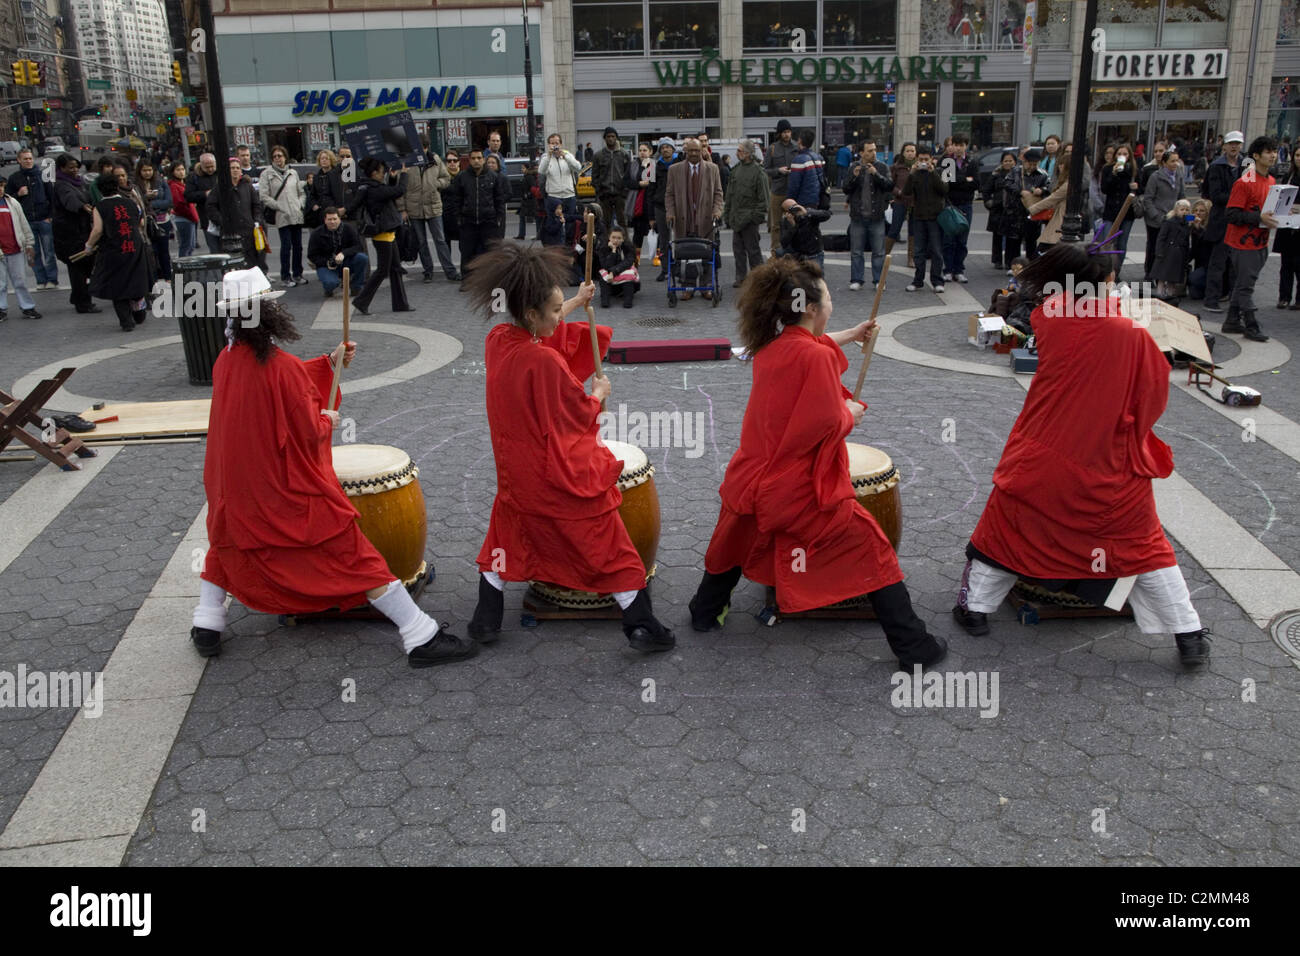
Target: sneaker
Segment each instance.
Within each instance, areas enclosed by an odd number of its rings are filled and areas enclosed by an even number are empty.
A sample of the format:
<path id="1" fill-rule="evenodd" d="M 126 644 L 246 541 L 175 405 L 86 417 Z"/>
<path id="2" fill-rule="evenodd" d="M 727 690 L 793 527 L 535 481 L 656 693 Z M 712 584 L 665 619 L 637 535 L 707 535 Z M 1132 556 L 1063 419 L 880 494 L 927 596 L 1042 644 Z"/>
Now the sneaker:
<path id="1" fill-rule="evenodd" d="M 968 283 L 968 277 L 963 273 L 956 273 L 953 277 L 956 281 L 962 284 Z"/>
<path id="2" fill-rule="evenodd" d="M 923 289 L 923 285 L 919 285 L 915 283 L 912 283 L 905 287 L 905 291 L 912 292 L 919 291 Z"/>
<path id="3" fill-rule="evenodd" d="M 942 278 L 945 282 L 954 280 L 954 274 L 947 272 L 942 273 Z"/>
<path id="4" fill-rule="evenodd" d="M 308 284 L 309 280 L 306 276 L 299 276 L 295 278 L 295 285 L 301 286 Z"/>
<path id="5" fill-rule="evenodd" d="M 1206 299 L 1201 306 L 1205 311 L 1216 313 L 1222 313 L 1226 310 L 1222 308 L 1217 300 L 1210 300 Z"/>
<path id="6" fill-rule="evenodd" d="M 23 319 L 38 320 L 42 318 L 42 314 L 38 312 L 35 308 L 21 310 Z"/>
<path id="7" fill-rule="evenodd" d="M 1208 661 L 1210 654 L 1211 633 L 1208 629 L 1204 628 L 1198 631 L 1184 635 L 1175 635 L 1182 665 L 1186 668 L 1196 668 Z"/>
<path id="8" fill-rule="evenodd" d="M 941 283 L 933 285 L 933 291 L 937 294 L 943 294 L 945 290 L 945 286 Z"/>
<path id="9" fill-rule="evenodd" d="M 854 281 L 850 283 L 849 288 L 852 291 L 857 291 L 861 289 L 862 283 Z"/>

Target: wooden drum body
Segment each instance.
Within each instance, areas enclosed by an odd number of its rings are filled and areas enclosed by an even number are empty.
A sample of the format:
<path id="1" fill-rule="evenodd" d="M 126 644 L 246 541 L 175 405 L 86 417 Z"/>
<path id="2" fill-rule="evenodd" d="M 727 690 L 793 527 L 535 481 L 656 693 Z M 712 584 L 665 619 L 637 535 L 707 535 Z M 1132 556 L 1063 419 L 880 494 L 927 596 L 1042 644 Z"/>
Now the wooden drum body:
<path id="1" fill-rule="evenodd" d="M 656 557 L 661 533 L 660 504 L 653 476 L 655 469 L 644 452 L 638 446 L 616 441 L 605 441 L 613 455 L 624 463 L 617 485 L 623 497 L 619 515 L 646 569 L 647 582 L 657 571 Z M 553 604 L 566 608 L 591 609 L 608 607 L 617 604 L 611 595 L 573 590 L 538 581 L 529 581 L 533 590 Z"/>
<path id="2" fill-rule="evenodd" d="M 394 576 L 409 587 L 426 572 L 424 556 L 427 534 L 427 518 L 425 500 L 418 479 L 419 471 L 407 454 L 394 447 L 381 445 L 353 444 L 333 447 L 333 465 L 341 486 L 360 515 L 358 520 L 361 531 L 382 555 Z"/>
<path id="3" fill-rule="evenodd" d="M 881 450 L 867 445 L 847 442 L 850 476 L 858 502 L 874 517 L 886 535 L 892 547 L 897 551 L 901 538 L 903 523 L 899 485 L 900 478 L 890 456 Z"/>

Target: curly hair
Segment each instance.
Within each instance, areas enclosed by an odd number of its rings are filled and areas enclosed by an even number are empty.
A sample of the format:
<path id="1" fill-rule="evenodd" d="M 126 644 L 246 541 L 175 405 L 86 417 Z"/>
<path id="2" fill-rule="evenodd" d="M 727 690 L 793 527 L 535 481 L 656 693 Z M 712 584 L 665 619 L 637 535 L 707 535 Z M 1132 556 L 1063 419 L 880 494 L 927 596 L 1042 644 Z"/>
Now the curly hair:
<path id="1" fill-rule="evenodd" d="M 742 287 L 737 303 L 739 333 L 742 344 L 751 357 L 780 334 L 778 323 L 785 325 L 797 324 L 802 317 L 795 312 L 795 291 L 802 290 L 803 305 L 822 302 L 824 274 L 816 262 L 797 260 L 789 255 L 763 263 L 749 272 Z"/>
<path id="2" fill-rule="evenodd" d="M 293 316 L 275 300 L 257 302 L 257 322 L 246 328 L 238 313 L 234 314 L 231 325 L 234 341 L 245 343 L 252 348 L 259 364 L 266 364 L 277 341 L 283 342 L 294 341 L 302 338 L 295 325 Z"/>
<path id="3" fill-rule="evenodd" d="M 570 251 L 563 247 L 542 247 L 502 241 L 493 245 L 488 251 L 475 258 L 469 266 L 465 286 L 471 305 L 491 317 L 503 294 L 505 305 L 515 323 L 530 332 L 526 316 L 530 309 L 541 310 L 557 288 L 563 289 L 568 281 L 572 260 Z"/>

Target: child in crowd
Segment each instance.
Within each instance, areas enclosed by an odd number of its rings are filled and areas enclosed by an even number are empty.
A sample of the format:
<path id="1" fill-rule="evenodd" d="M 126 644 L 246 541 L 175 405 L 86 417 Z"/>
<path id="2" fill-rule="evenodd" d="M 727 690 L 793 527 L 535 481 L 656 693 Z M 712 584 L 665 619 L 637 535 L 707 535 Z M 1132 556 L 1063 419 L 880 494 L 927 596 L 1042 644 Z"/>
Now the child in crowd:
<path id="1" fill-rule="evenodd" d="M 622 227 L 616 225 L 609 232 L 608 242 L 597 250 L 596 256 L 600 267 L 599 272 L 600 303 L 602 308 L 610 308 L 611 293 L 620 295 L 625 309 L 632 309 L 635 292 L 639 290 L 639 276 L 636 264 L 636 250 L 626 242 L 626 235 Z"/>
<path id="2" fill-rule="evenodd" d="M 1151 275 L 1152 279 L 1157 282 L 1157 298 L 1168 300 L 1176 299 L 1185 280 L 1187 264 L 1191 249 L 1191 225 L 1195 220 L 1190 201 L 1183 199 L 1176 202 L 1163 221 L 1156 240 L 1156 250 Z"/>

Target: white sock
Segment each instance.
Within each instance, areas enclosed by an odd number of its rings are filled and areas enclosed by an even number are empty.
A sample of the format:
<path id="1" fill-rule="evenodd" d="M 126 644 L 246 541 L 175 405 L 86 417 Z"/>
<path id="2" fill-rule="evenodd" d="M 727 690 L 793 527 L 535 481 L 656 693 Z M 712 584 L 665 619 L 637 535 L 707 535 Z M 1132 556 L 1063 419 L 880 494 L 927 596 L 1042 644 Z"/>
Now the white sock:
<path id="1" fill-rule="evenodd" d="M 622 610 L 626 610 L 634 601 L 639 591 L 630 591 L 614 592 L 612 595 L 619 605 Z"/>
<path id="2" fill-rule="evenodd" d="M 499 591 L 503 591 L 504 583 L 499 574 L 493 571 L 482 572 L 483 578 L 492 586 Z"/>
<path id="3" fill-rule="evenodd" d="M 222 633 L 226 627 L 227 613 L 225 602 L 228 593 L 218 586 L 206 580 L 200 579 L 200 603 L 195 609 L 193 616 L 193 626 Z"/>
<path id="4" fill-rule="evenodd" d="M 393 580 L 383 595 L 377 598 L 371 599 L 371 604 L 388 618 L 398 627 L 404 651 L 408 653 L 414 649 L 426 643 L 436 635 L 439 629 L 437 622 L 418 607 L 399 580 Z"/>

